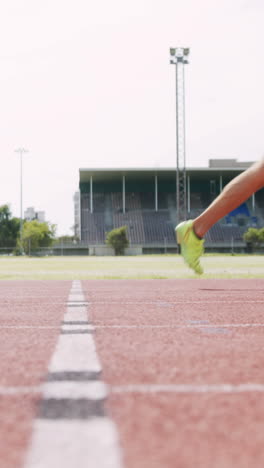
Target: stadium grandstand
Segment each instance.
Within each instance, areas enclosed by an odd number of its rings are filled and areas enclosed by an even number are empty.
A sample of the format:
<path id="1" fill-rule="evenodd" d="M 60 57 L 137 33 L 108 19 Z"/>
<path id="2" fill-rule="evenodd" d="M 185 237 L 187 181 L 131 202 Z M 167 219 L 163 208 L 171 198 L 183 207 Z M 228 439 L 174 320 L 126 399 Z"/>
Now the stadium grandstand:
<path id="1" fill-rule="evenodd" d="M 177 252 L 174 229 L 176 221 L 176 173 L 175 168 L 102 169 L 80 169 L 79 190 L 75 195 L 75 227 L 80 239 L 80 243 L 92 249 L 104 245 L 107 232 L 121 226 L 127 226 L 127 230 L 130 246 L 143 253 Z M 215 198 L 229 181 L 242 172 L 253 163 L 239 162 L 234 159 L 210 159 L 208 167 L 186 168 L 187 192 L 187 218 L 192 219 L 201 213 Z M 263 227 L 264 215 L 264 190 L 261 190 L 250 199 L 216 224 L 206 235 L 206 249 L 210 251 L 230 251 L 231 246 L 238 251 L 244 251 L 246 246 L 242 234 L 250 227 Z"/>

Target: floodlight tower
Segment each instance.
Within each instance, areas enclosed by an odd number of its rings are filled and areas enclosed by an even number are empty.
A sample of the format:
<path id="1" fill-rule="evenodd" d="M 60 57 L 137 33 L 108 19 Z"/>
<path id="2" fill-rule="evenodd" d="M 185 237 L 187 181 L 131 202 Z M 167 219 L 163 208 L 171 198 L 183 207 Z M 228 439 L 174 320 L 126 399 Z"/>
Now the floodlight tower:
<path id="1" fill-rule="evenodd" d="M 184 69 L 184 65 L 188 64 L 189 48 L 184 48 L 178 47 L 170 49 L 170 63 L 175 65 L 176 71 L 176 208 L 177 224 L 186 219 L 187 210 L 186 195 L 186 166 L 185 161 L 186 157 L 185 148 L 185 90 Z"/>
<path id="2" fill-rule="evenodd" d="M 17 149 L 14 151 L 20 155 L 20 253 L 23 254 L 22 238 L 23 224 L 23 155 L 29 151 L 24 148 L 21 147 Z"/>

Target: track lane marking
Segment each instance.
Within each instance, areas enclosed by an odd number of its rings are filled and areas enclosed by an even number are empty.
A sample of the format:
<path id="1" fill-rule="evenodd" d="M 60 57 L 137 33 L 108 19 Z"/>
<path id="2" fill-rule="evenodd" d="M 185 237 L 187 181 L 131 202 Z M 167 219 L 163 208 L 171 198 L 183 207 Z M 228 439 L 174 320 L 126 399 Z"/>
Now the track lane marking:
<path id="1" fill-rule="evenodd" d="M 0 396 L 9 396 L 26 395 L 30 395 L 41 394 L 42 390 L 41 386 L 0 386 Z"/>
<path id="2" fill-rule="evenodd" d="M 89 305 L 99 304 L 100 305 L 108 305 L 106 306 L 113 305 L 152 305 L 161 306 L 158 301 L 126 301 L 124 300 L 114 301 L 108 300 L 110 301 L 89 301 Z M 202 300 L 185 301 L 184 299 L 177 301 L 171 301 L 167 303 L 168 305 L 172 304 L 178 304 L 182 305 L 187 304 L 229 304 L 230 306 L 230 299 L 221 301 L 217 300 L 210 301 Z M 258 304 L 263 304 L 264 300 L 232 300 L 232 304 Z"/>
<path id="3" fill-rule="evenodd" d="M 34 449 L 31 453 L 26 466 L 32 468 L 71 468 L 75 467 L 80 468 L 115 468 L 121 466 L 118 454 L 112 449 L 118 445 L 118 438 L 116 432 L 115 426 L 110 419 L 101 417 L 94 417 L 91 421 L 83 420 L 59 420 L 37 419 L 35 425 L 34 444 L 39 450 Z"/>
<path id="4" fill-rule="evenodd" d="M 119 325 L 90 325 L 86 322 L 84 323 L 85 327 L 82 329 L 92 332 L 98 329 L 112 328 L 115 329 L 132 329 L 159 328 L 192 329 L 215 328 L 248 328 L 253 327 L 258 328 L 264 327 L 264 323 L 243 323 L 235 324 L 237 323 L 225 324 L 220 323 L 216 324 L 201 324 L 179 325 L 170 325 L 172 324 L 164 325 L 148 325 L 150 324 L 142 325 L 125 325 L 127 324 Z M 0 325 L 0 329 L 42 329 L 58 329 L 58 326 L 47 326 L 11 325 Z M 63 323 L 63 327 L 62 330 L 70 330 L 70 328 L 66 328 L 67 323 Z M 72 328 L 72 330 L 76 330 L 80 329 L 81 322 L 77 326 L 76 324 L 76 328 Z"/>
<path id="5" fill-rule="evenodd" d="M 114 386 L 110 387 L 110 392 L 113 394 L 121 394 L 136 393 L 145 394 L 168 393 L 173 393 L 177 394 L 182 393 L 192 394 L 209 393 L 236 393 L 257 392 L 264 393 L 264 384 L 253 383 L 237 384 L 238 385 L 232 384 L 224 383 L 222 384 L 205 384 L 201 385 L 187 384 L 170 384 L 166 385 L 160 384 L 137 384 Z"/>
<path id="6" fill-rule="evenodd" d="M 99 381 L 82 382 L 78 381 L 77 382 L 71 381 L 61 381 L 53 382 L 53 381 L 44 384 L 42 388 L 42 394 L 44 398 L 51 399 L 51 398 L 58 399 L 62 398 L 75 399 L 86 398 L 90 400 L 104 400 L 106 397 L 108 392 L 107 387 L 103 382 Z"/>
<path id="7" fill-rule="evenodd" d="M 107 328 L 120 329 L 145 329 L 149 328 L 158 329 L 162 328 L 169 329 L 204 329 L 209 328 L 207 329 L 214 328 L 237 328 L 264 327 L 264 323 L 260 323 L 230 324 L 225 324 L 220 323 L 216 324 L 201 324 L 179 325 L 135 325 L 94 325 L 95 329 L 103 329 Z"/>
<path id="8" fill-rule="evenodd" d="M 32 439 L 27 455 L 24 468 L 71 468 L 75 466 L 79 468 L 122 468 L 122 463 L 116 427 L 112 421 L 105 415 L 104 402 L 108 395 L 108 387 L 99 379 L 101 374 L 101 365 L 98 358 L 93 338 L 94 327 L 90 326 L 80 281 L 73 281 L 58 340 L 48 368 L 48 374 L 45 383 L 38 388 L 42 396 L 38 405 L 38 416 L 34 422 Z M 74 298 L 81 302 L 73 303 Z"/>
<path id="9" fill-rule="evenodd" d="M 222 383 L 218 384 L 201 384 L 197 385 L 193 384 L 139 384 L 121 385 L 107 386 L 106 396 L 109 394 L 119 394 L 138 393 L 142 394 L 159 393 L 185 393 L 189 394 L 210 393 L 247 393 L 249 392 L 264 393 L 264 384 L 260 383 L 245 383 L 241 384 Z M 0 387 L 0 396 L 32 395 L 43 394 L 43 386 L 33 386 L 31 387 Z M 102 393 L 97 395 L 103 400 L 104 391 Z M 75 399 L 79 400 L 77 394 Z M 95 399 L 90 396 L 90 400 Z"/>

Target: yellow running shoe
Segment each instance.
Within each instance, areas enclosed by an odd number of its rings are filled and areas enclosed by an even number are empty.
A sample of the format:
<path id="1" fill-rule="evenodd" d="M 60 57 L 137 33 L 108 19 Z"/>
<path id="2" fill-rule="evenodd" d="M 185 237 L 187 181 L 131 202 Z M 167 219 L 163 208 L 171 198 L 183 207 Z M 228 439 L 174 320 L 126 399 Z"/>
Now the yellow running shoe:
<path id="1" fill-rule="evenodd" d="M 204 252 L 204 239 L 199 239 L 194 232 L 193 225 L 193 220 L 189 220 L 180 223 L 176 226 L 175 230 L 176 232 L 177 242 L 181 247 L 181 253 L 187 265 L 191 268 L 198 274 L 202 274 L 203 272 L 199 259 Z"/>

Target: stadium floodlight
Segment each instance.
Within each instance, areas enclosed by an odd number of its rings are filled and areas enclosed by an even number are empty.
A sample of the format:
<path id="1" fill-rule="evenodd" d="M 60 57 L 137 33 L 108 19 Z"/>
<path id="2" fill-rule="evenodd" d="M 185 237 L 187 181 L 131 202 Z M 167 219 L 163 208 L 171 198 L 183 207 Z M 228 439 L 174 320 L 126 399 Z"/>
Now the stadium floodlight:
<path id="1" fill-rule="evenodd" d="M 177 224 L 185 219 L 187 214 L 186 187 L 186 178 L 185 155 L 185 93 L 184 70 L 184 65 L 188 63 L 188 57 L 190 52 L 190 48 L 177 47 L 175 48 L 170 48 L 170 63 L 176 66 L 176 141 L 176 204 Z"/>
<path id="2" fill-rule="evenodd" d="M 187 57 L 189 56 L 190 50 L 189 48 L 184 48 L 178 47 L 176 48 L 170 48 L 170 53 L 171 57 L 170 62 L 171 64 L 175 64 L 181 62 L 182 62 L 185 64 L 189 63 L 188 62 Z"/>
<path id="3" fill-rule="evenodd" d="M 23 155 L 29 151 L 22 147 L 19 148 L 14 151 L 20 155 L 20 254 L 23 254 L 22 233 L 23 227 Z"/>

